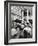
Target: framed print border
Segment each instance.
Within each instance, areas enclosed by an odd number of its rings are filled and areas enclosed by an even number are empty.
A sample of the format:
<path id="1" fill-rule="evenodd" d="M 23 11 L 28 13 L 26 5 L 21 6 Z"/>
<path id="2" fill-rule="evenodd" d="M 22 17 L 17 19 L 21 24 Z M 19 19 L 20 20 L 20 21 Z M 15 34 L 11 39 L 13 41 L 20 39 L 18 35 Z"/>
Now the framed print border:
<path id="1" fill-rule="evenodd" d="M 5 45 L 12 44 L 26 44 L 37 43 L 37 2 L 33 2 L 27 1 L 4 1 L 4 43 Z M 8 43 L 8 4 L 9 2 L 16 3 L 31 3 L 36 4 L 35 13 L 36 17 L 35 15 L 35 41 L 31 42 L 22 42 L 12 43 Z"/>

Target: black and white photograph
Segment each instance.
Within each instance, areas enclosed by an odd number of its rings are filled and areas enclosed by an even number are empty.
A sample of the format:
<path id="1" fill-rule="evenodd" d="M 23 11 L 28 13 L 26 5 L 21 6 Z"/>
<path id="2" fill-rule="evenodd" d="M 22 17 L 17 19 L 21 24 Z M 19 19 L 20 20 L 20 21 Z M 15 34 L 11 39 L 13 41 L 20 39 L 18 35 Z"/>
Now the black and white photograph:
<path id="1" fill-rule="evenodd" d="M 32 20 L 33 22 L 32 17 L 32 9 L 31 6 L 29 10 L 29 6 L 27 9 L 25 6 L 11 6 L 11 38 L 32 38 Z"/>
<path id="2" fill-rule="evenodd" d="M 5 31 L 4 38 L 5 38 L 4 41 L 5 44 L 12 44 L 10 43 L 14 44 L 15 42 L 15 44 L 24 43 L 36 43 L 37 41 L 37 2 L 28 2 L 24 1 L 26 2 L 22 1 L 5 1 L 4 3 L 4 7 L 5 11 L 4 9 L 5 16 L 4 14 L 5 18 L 5 29 L 4 33 Z"/>

